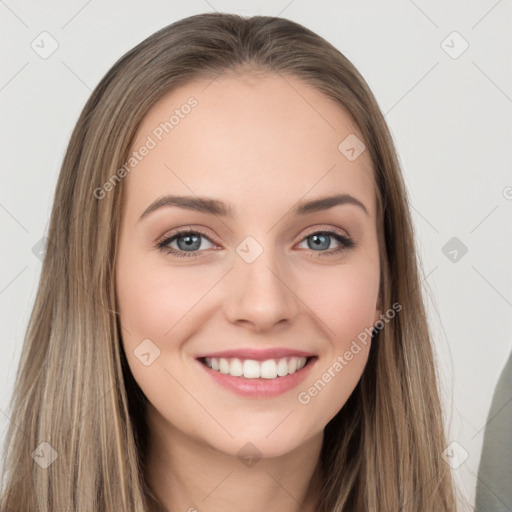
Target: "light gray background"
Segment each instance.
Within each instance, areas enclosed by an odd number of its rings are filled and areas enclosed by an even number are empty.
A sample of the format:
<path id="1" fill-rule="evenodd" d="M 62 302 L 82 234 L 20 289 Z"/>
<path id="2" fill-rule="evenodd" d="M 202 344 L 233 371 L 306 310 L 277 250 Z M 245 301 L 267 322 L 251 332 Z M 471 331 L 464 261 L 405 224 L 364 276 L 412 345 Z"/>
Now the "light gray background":
<path id="1" fill-rule="evenodd" d="M 120 56 L 161 27 L 190 15 L 214 10 L 242 14 L 280 15 L 303 24 L 328 40 L 351 60 L 369 83 L 386 117 L 397 146 L 410 195 L 425 279 L 424 284 L 439 361 L 446 415 L 450 416 L 449 441 L 454 442 L 457 458 L 466 459 L 453 473 L 467 502 L 473 503 L 484 428 L 496 381 L 511 350 L 512 275 L 511 266 L 512 241 L 510 225 L 512 210 L 511 136 L 512 129 L 511 0 L 431 2 L 417 0 L 312 2 L 293 0 L 252 2 L 220 1 L 54 1 L 48 2 L 0 0 L 1 51 L 0 99 L 2 110 L 0 219 L 3 232 L 0 284 L 0 305 L 2 324 L 0 372 L 0 430 L 3 435 L 9 420 L 8 406 L 24 335 L 42 265 L 32 250 L 46 233 L 57 177 L 71 131 L 88 96 L 101 78 Z M 58 43 L 58 49 L 45 60 L 31 48 L 31 43 L 42 45 L 40 33 L 46 30 Z M 452 262 L 441 250 L 455 236 L 469 249 Z M 466 40 L 470 47 L 455 59 Z"/>

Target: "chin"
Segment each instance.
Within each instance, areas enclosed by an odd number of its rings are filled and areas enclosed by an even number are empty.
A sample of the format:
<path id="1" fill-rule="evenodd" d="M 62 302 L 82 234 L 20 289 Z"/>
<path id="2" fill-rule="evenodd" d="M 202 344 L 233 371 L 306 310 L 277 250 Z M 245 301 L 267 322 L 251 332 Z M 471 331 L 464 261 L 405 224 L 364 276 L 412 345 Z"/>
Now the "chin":
<path id="1" fill-rule="evenodd" d="M 239 458 L 242 462 L 247 458 L 251 459 L 272 458 L 284 456 L 301 448 L 304 444 L 309 442 L 310 438 L 304 436 L 304 429 L 291 430 L 290 425 L 284 425 L 270 428 L 267 424 L 264 428 L 254 428 L 248 430 L 246 426 L 238 430 L 238 434 L 232 438 L 225 436 L 207 440 L 207 443 L 215 450 L 227 455 Z M 322 434 L 322 429 L 317 434 Z M 275 431 L 271 430 L 275 427 Z"/>

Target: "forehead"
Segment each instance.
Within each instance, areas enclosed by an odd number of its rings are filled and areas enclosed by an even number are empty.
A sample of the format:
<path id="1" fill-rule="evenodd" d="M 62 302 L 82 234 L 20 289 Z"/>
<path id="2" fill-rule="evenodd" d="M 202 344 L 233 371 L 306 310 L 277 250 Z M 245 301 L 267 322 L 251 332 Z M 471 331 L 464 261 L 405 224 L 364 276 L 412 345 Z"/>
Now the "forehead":
<path id="1" fill-rule="evenodd" d="M 367 150 L 353 161 L 342 150 L 362 137 L 358 128 L 343 109 L 312 87 L 293 77 L 277 74 L 258 75 L 245 73 L 240 75 L 224 75 L 214 80 L 195 81 L 180 87 L 167 94 L 148 112 L 138 130 L 130 151 L 139 153 L 139 160 L 125 179 L 125 202 L 130 215 L 141 211 L 157 197 L 167 194 L 197 195 L 219 198 L 234 205 L 236 211 L 243 215 L 244 209 L 261 208 L 262 202 L 266 205 L 291 206 L 300 199 L 335 193 L 348 193 L 363 201 L 373 216 L 375 208 L 372 164 Z M 151 149 L 139 152 L 145 146 Z"/>

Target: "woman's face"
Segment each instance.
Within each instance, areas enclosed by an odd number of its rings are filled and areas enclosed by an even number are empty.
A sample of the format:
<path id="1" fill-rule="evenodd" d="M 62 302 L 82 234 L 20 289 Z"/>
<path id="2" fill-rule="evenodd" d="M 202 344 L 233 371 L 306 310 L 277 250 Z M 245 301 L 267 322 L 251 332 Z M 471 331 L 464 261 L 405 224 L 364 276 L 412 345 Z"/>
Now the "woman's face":
<path id="1" fill-rule="evenodd" d="M 324 427 L 343 406 L 362 375 L 370 346 L 368 333 L 379 318 L 378 297 L 380 268 L 376 227 L 376 203 L 370 157 L 357 140 L 363 137 L 344 112 L 320 93 L 295 78 L 273 74 L 258 77 L 247 74 L 188 84 L 166 95 L 146 116 L 133 143 L 131 167 L 124 180 L 123 211 L 116 265 L 116 286 L 124 348 L 132 374 L 149 401 L 148 416 L 169 434 L 175 433 L 235 456 L 243 446 L 252 446 L 264 456 L 275 456 L 289 452 L 322 433 Z M 341 201 L 315 201 L 341 195 Z M 177 237 L 177 230 L 191 231 Z"/>

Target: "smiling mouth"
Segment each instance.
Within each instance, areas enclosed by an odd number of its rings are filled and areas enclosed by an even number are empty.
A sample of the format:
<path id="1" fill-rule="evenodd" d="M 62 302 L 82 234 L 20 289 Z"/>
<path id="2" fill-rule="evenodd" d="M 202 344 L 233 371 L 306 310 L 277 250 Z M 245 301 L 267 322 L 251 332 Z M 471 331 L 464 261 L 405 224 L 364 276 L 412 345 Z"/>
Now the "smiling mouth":
<path id="1" fill-rule="evenodd" d="M 304 357 L 299 357 L 294 356 L 260 361 L 252 359 L 202 357 L 197 360 L 212 370 L 227 375 L 248 379 L 278 379 L 296 373 L 316 359 L 318 356 Z"/>

